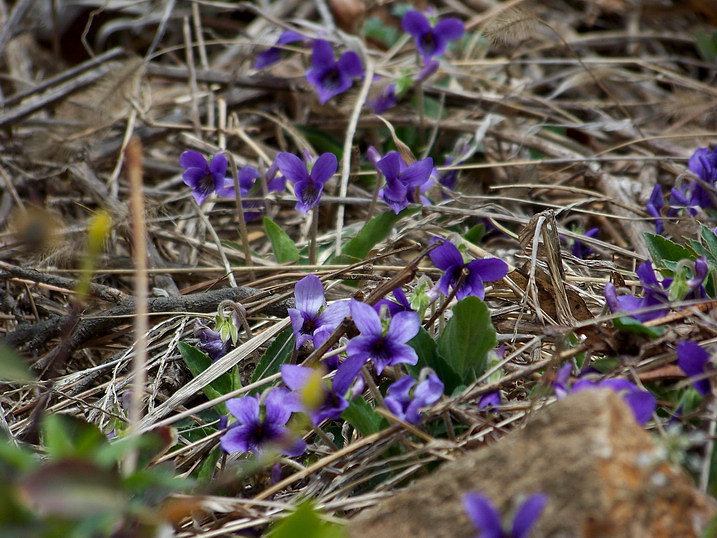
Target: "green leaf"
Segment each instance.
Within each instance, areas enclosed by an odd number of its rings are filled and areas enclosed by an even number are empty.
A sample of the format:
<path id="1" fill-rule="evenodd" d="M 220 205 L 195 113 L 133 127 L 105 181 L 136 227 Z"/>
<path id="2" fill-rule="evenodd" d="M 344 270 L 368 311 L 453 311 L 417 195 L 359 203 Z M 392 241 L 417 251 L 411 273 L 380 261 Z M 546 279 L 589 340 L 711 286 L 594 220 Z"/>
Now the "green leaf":
<path id="1" fill-rule="evenodd" d="M 279 372 L 281 366 L 287 362 L 291 356 L 295 345 L 292 328 L 287 328 L 278 335 L 267 349 L 260 359 L 251 379 L 252 383 L 270 376 Z M 251 393 L 264 391 L 263 387 L 262 389 L 257 389 Z"/>
<path id="2" fill-rule="evenodd" d="M 294 241 L 290 238 L 286 232 L 268 217 L 263 217 L 263 227 L 271 243 L 275 258 L 278 263 L 297 262 L 300 258 L 300 253 L 296 246 Z"/>
<path id="3" fill-rule="evenodd" d="M 460 375 L 462 380 L 467 383 L 483 373 L 486 368 L 488 352 L 497 345 L 496 334 L 492 324 L 489 310 L 483 301 L 474 296 L 469 296 L 458 302 L 453 309 L 453 315 L 438 339 L 438 352 L 455 371 Z"/>
<path id="4" fill-rule="evenodd" d="M 474 226 L 469 230 L 465 233 L 464 238 L 468 241 L 474 244 L 478 245 L 481 239 L 486 232 L 486 228 L 485 224 L 481 223 Z"/>
<path id="5" fill-rule="evenodd" d="M 316 511 L 310 502 L 305 502 L 297 507 L 294 512 L 277 523 L 266 535 L 269 538 L 344 538 L 348 536 L 346 530 L 341 526 L 321 519 Z"/>
<path id="6" fill-rule="evenodd" d="M 373 16 L 367 18 L 364 23 L 364 32 L 365 38 L 373 39 L 382 43 L 389 48 L 395 44 L 399 37 L 398 30 L 392 26 L 388 26 L 378 17 Z"/>
<path id="7" fill-rule="evenodd" d="M 82 420 L 68 415 L 54 414 L 46 416 L 43 420 L 43 438 L 48 454 L 51 459 L 57 460 L 71 458 L 91 458 L 96 451 L 108 443 L 97 427 Z"/>
<path id="8" fill-rule="evenodd" d="M 660 235 L 648 233 L 644 233 L 644 237 L 652 260 L 658 267 L 665 267 L 673 271 L 676 263 L 683 259 L 689 259 L 694 260 L 696 257 L 694 252 Z"/>
<path id="9" fill-rule="evenodd" d="M 695 38 L 697 49 L 700 55 L 706 62 L 713 63 L 717 60 L 717 32 L 708 33 L 708 32 L 702 30 L 698 30 L 695 35 Z"/>
<path id="10" fill-rule="evenodd" d="M 30 382 L 35 380 L 35 376 L 32 374 L 23 360 L 13 349 L 6 345 L 0 343 L 0 380 L 7 382 Z"/>
<path id="11" fill-rule="evenodd" d="M 615 328 L 631 333 L 646 336 L 650 338 L 656 338 L 662 336 L 666 330 L 665 327 L 649 327 L 643 324 L 634 318 L 625 316 L 612 320 Z"/>
<path id="12" fill-rule="evenodd" d="M 208 484 L 212 479 L 216 465 L 221 455 L 221 450 L 217 447 L 211 451 L 204 459 L 197 469 L 192 473 L 192 477 L 196 479 L 201 484 Z"/>
<path id="13" fill-rule="evenodd" d="M 178 348 L 187 366 L 195 378 L 210 366 L 213 362 L 210 357 L 195 347 L 180 341 Z M 211 397 L 206 389 L 205 394 L 211 398 L 231 392 L 233 387 L 232 378 L 229 373 L 224 373 L 212 382 L 207 388 L 211 389 L 212 394 Z"/>
<path id="14" fill-rule="evenodd" d="M 418 356 L 418 361 L 415 366 L 407 365 L 407 371 L 417 379 L 422 368 L 427 367 L 431 367 L 444 385 L 444 394 L 450 394 L 459 386 L 463 385 L 463 381 L 461 377 L 446 361 L 438 352 L 436 343 L 427 331 L 421 327 L 417 335 L 408 343 L 416 352 Z"/>
<path id="15" fill-rule="evenodd" d="M 348 408 L 344 410 L 341 416 L 344 420 L 348 421 L 353 427 L 363 435 L 367 436 L 376 433 L 385 427 L 386 421 L 382 416 L 377 414 L 372 407 L 364 398 L 360 396 L 352 401 Z"/>
<path id="16" fill-rule="evenodd" d="M 25 449 L 22 445 L 18 445 L 13 442 L 3 434 L 0 434 L 0 471 L 5 478 L 9 477 L 5 471 L 4 466 L 12 468 L 13 472 L 27 472 L 37 465 L 39 461 L 30 451 Z"/>
<path id="17" fill-rule="evenodd" d="M 342 249 L 342 255 L 350 256 L 357 261 L 363 260 L 372 248 L 377 244 L 387 238 L 396 222 L 403 218 L 416 213 L 421 210 L 420 206 L 409 207 L 397 214 L 389 210 L 373 218 L 367 223 L 362 228 L 355 237 L 349 240 Z M 333 259 L 330 263 L 334 263 Z"/>

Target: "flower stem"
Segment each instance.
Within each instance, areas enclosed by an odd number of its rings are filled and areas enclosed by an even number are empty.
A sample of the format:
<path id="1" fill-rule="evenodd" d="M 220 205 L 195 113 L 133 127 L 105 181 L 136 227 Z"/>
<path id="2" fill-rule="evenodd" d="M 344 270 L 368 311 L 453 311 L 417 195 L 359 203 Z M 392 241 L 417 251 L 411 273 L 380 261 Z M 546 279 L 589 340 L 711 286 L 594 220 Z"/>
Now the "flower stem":
<path id="1" fill-rule="evenodd" d="M 369 389 L 377 403 L 381 406 L 385 408 L 386 407 L 382 396 L 379 389 L 367 367 L 364 365 L 361 370 L 365 381 Z"/>
<path id="2" fill-rule="evenodd" d="M 230 163 L 235 189 L 235 197 L 237 212 L 239 219 L 239 228 L 243 251 L 246 265 L 252 265 L 252 258 L 248 238 L 248 233 L 245 220 L 239 182 L 237 164 L 232 154 L 228 151 L 224 151 Z M 252 270 L 249 274 L 250 280 L 255 280 L 255 275 Z"/>
<path id="3" fill-rule="evenodd" d="M 317 256 L 317 241 L 318 231 L 319 209 L 318 205 L 312 209 L 312 218 L 310 235 L 309 244 L 309 264 L 313 265 L 316 264 Z"/>

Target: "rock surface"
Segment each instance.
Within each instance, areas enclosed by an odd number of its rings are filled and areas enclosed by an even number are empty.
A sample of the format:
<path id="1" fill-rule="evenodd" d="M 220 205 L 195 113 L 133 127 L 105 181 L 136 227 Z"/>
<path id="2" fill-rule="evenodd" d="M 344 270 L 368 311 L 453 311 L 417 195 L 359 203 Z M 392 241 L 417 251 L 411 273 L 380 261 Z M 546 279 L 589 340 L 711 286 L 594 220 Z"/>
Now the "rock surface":
<path id="1" fill-rule="evenodd" d="M 489 496 L 504 515 L 509 514 L 528 494 L 545 493 L 550 497 L 547 506 L 535 529 L 533 536 L 569 537 L 698 537 L 715 511 L 715 502 L 695 489 L 690 478 L 667 462 L 663 451 L 652 439 L 651 435 L 636 424 L 631 412 L 618 395 L 608 390 L 588 390 L 573 394 L 536 413 L 524 429 L 511 433 L 495 444 L 468 454 L 444 465 L 431 475 L 414 482 L 406 489 L 376 507 L 362 513 L 352 520 L 349 527 L 350 536 L 355 538 L 386 537 L 436 538 L 445 537 L 475 537 L 477 532 L 463 511 L 461 500 L 465 492 L 476 491 Z"/>

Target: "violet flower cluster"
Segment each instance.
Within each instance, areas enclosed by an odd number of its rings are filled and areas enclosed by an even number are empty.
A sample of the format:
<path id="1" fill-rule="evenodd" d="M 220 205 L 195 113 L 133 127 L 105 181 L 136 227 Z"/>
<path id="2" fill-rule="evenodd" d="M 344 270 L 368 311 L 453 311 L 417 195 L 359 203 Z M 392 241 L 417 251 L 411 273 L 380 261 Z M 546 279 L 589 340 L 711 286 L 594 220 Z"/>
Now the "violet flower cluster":
<path id="1" fill-rule="evenodd" d="M 387 408 L 397 417 L 409 423 L 418 424 L 421 420 L 420 410 L 438 401 L 443 393 L 444 386 L 435 373 L 429 373 L 422 381 L 418 382 L 410 375 L 406 375 L 389 386 L 384 402 Z"/>
<path id="2" fill-rule="evenodd" d="M 559 370 L 553 383 L 553 387 L 557 398 L 561 399 L 570 393 L 600 388 L 610 389 L 622 396 L 623 400 L 631 409 L 636 420 L 641 426 L 645 425 L 655 411 L 657 404 L 656 398 L 649 391 L 641 389 L 631 382 L 622 378 L 607 379 L 596 381 L 585 377 L 577 380 L 569 386 L 568 383 L 572 366 L 566 363 Z"/>
<path id="3" fill-rule="evenodd" d="M 661 185 L 655 185 L 646 206 L 648 214 L 655 218 L 656 232 L 661 235 L 664 231 L 664 223 L 662 217 L 675 217 L 679 215 L 680 209 L 684 209 L 692 216 L 696 215 L 699 209 L 706 209 L 715 206 L 715 184 L 717 180 L 717 149 L 699 148 L 693 153 L 688 162 L 688 169 L 697 176 L 700 180 L 692 180 L 681 186 L 672 188 L 670 192 L 669 207 L 665 205 Z"/>
<path id="4" fill-rule="evenodd" d="M 464 494 L 462 502 L 464 509 L 469 518 L 479 532 L 479 538 L 527 538 L 542 514 L 548 501 L 548 497 L 543 494 L 536 494 L 529 497 L 519 505 L 512 520 L 509 531 L 504 530 L 501 515 L 491 500 L 487 496 L 474 492 Z"/>
<path id="5" fill-rule="evenodd" d="M 440 245 L 429 252 L 429 256 L 436 267 L 444 271 L 436 287 L 443 295 L 450 296 L 451 290 L 455 290 L 455 298 L 460 300 L 470 295 L 478 296 L 481 300 L 485 297 L 484 281 L 494 281 L 502 279 L 508 272 L 508 265 L 503 261 L 497 258 L 486 258 L 465 263 L 462 255 L 458 248 L 450 242 L 434 236 L 430 243 L 440 242 Z M 464 271 L 468 274 L 464 277 L 462 276 Z"/>
<path id="6" fill-rule="evenodd" d="M 703 284 L 708 272 L 708 267 L 705 256 L 694 261 L 693 277 L 680 282 L 680 291 L 678 296 L 670 296 L 670 291 L 674 289 L 673 284 L 678 284 L 671 278 L 666 278 L 659 282 L 652 264 L 649 260 L 640 265 L 637 270 L 637 274 L 645 295 L 641 297 L 630 295 L 618 295 L 616 287 L 611 283 L 606 283 L 605 292 L 606 303 L 613 313 L 622 312 L 642 322 L 664 316 L 668 313 L 670 300 L 698 299 L 707 296 Z"/>

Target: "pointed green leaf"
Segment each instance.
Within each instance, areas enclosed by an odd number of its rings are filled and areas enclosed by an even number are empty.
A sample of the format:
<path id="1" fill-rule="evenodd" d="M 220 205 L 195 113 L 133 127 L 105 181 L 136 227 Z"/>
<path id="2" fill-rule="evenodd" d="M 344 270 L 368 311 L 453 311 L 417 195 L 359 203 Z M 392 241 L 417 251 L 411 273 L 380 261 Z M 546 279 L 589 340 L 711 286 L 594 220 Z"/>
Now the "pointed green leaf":
<path id="1" fill-rule="evenodd" d="M 634 318 L 625 316 L 612 320 L 615 328 L 635 334 L 643 335 L 652 338 L 656 338 L 662 336 L 666 330 L 665 327 L 649 327 L 643 324 Z"/>
<path id="2" fill-rule="evenodd" d="M 187 366 L 195 378 L 213 363 L 210 357 L 195 347 L 180 341 L 178 348 Z M 223 374 L 203 388 L 204 393 L 211 399 L 231 392 L 233 387 L 232 376 L 228 372 Z"/>
<path id="3" fill-rule="evenodd" d="M 644 233 L 644 237 L 653 262 L 659 267 L 666 267 L 671 270 L 674 270 L 675 264 L 669 262 L 678 262 L 683 259 L 690 259 L 694 260 L 696 256 L 694 252 L 660 235 L 648 233 Z"/>
<path id="4" fill-rule="evenodd" d="M 389 210 L 373 218 L 367 223 L 362 228 L 355 237 L 349 240 L 342 249 L 342 255 L 350 256 L 360 261 L 364 259 L 369 252 L 374 246 L 388 237 L 393 227 L 401 218 L 412 215 L 421 210 L 419 206 L 414 207 L 409 207 L 397 214 Z M 330 263 L 334 263 L 333 259 Z"/>
<path id="5" fill-rule="evenodd" d="M 489 310 L 483 301 L 474 296 L 469 296 L 458 302 L 453 309 L 453 315 L 438 339 L 438 352 L 453 369 L 460 375 L 462 380 L 467 383 L 483 373 L 486 369 L 487 353 L 497 345 L 496 334 L 492 324 Z"/>
<path id="6" fill-rule="evenodd" d="M 267 534 L 267 538 L 344 538 L 348 535 L 344 528 L 337 524 L 329 522 L 321 518 L 310 502 L 305 502 L 297 507 L 294 512 L 277 523 Z"/>
<path id="7" fill-rule="evenodd" d="M 268 217 L 262 217 L 264 229 L 271 243 L 275 258 L 278 263 L 297 262 L 300 258 L 300 254 L 295 244 L 294 240 L 291 239 L 286 232 Z"/>
<path id="8" fill-rule="evenodd" d="M 463 384 L 462 378 L 447 362 L 438 352 L 436 343 L 430 335 L 425 329 L 421 328 L 418 333 L 408 344 L 416 351 L 419 360 L 415 366 L 407 365 L 406 367 L 410 374 L 417 378 L 422 368 L 427 367 L 433 369 L 436 374 L 443 383 L 445 394 L 452 394 L 455 388 Z"/>
<path id="9" fill-rule="evenodd" d="M 344 420 L 348 421 L 355 429 L 363 435 L 370 435 L 379 431 L 386 426 L 386 420 L 375 412 L 373 408 L 364 398 L 360 396 L 352 401 L 348 408 L 344 410 L 341 416 Z"/>

